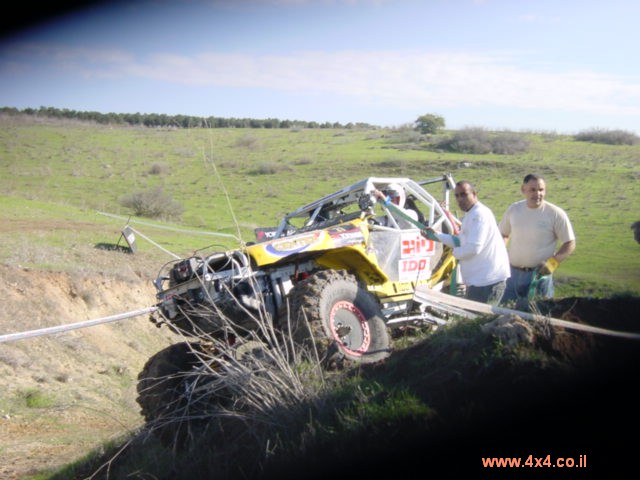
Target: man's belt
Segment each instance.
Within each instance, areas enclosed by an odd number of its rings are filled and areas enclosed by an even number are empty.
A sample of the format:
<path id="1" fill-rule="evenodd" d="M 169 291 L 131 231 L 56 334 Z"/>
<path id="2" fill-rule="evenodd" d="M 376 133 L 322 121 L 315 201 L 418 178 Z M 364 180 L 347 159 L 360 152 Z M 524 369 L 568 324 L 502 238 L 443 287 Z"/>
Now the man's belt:
<path id="1" fill-rule="evenodd" d="M 536 270 L 537 267 L 519 267 L 511 265 L 511 267 L 517 270 L 523 271 L 526 272 L 530 272 Z"/>

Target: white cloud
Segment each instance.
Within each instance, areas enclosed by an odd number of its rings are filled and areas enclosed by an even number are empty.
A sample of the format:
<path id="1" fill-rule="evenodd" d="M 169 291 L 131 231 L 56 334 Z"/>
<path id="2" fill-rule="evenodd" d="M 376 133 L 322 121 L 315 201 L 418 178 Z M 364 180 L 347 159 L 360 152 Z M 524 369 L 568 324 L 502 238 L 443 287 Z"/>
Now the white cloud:
<path id="1" fill-rule="evenodd" d="M 439 108 L 478 107 L 500 107 L 630 115 L 640 115 L 640 81 L 589 71 L 558 71 L 523 69 L 515 66 L 507 54 L 479 55 L 461 52 L 387 51 L 344 51 L 334 52 L 312 51 L 275 55 L 209 52 L 191 56 L 163 53 L 140 59 L 125 51 L 76 48 L 68 49 L 33 45 L 21 52 L 13 51 L 11 57 L 14 67 L 24 54 L 42 59 L 59 71 L 68 70 L 86 77 L 123 78 L 195 86 L 269 89 L 308 95 L 329 94 L 352 98 L 360 104 L 406 108 L 421 104 Z"/>
<path id="2" fill-rule="evenodd" d="M 640 114 L 640 83 L 609 75 L 586 71 L 564 71 L 558 72 L 525 70 L 507 64 L 503 56 L 481 56 L 462 53 L 436 53 L 387 51 L 369 52 L 344 51 L 335 53 L 317 52 L 301 52 L 291 55 L 255 55 L 208 53 L 192 57 L 169 55 L 157 55 L 142 63 L 128 65 L 129 72 L 151 79 L 193 85 L 260 88 L 309 93 L 330 93 L 358 98 L 363 103 L 375 102 L 404 107 L 421 103 L 437 106 L 478 106 L 489 105 L 528 108 L 541 108 L 609 113 Z"/>

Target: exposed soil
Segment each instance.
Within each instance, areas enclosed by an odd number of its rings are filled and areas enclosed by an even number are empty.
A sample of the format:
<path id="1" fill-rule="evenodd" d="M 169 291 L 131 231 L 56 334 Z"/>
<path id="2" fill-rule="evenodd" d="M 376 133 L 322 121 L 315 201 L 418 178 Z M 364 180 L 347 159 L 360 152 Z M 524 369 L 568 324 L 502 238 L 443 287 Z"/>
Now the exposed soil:
<path id="1" fill-rule="evenodd" d="M 599 469 L 629 463 L 631 452 L 638 425 L 635 386 L 640 368 L 640 341 L 559 330 L 539 344 L 572 367 L 570 372 L 559 373 L 549 368 L 548 376 L 537 366 L 529 371 L 522 365 L 465 372 L 448 371 L 440 380 L 442 389 L 422 393 L 444 412 L 448 404 L 453 412 L 462 405 L 474 405 L 468 417 L 441 427 L 442 437 L 437 443 L 410 426 L 401 434 L 389 432 L 388 441 L 369 445 L 363 437 L 352 457 L 323 466 L 320 457 L 310 463 L 317 478 L 338 467 L 333 477 L 375 471 L 381 462 L 393 465 L 397 474 L 409 475 L 412 468 L 429 469 L 423 462 L 427 457 L 441 468 L 443 458 L 454 466 L 480 461 L 479 456 L 574 455 L 587 454 Z M 54 335 L 0 344 L 0 478 L 10 480 L 66 464 L 80 458 L 109 439 L 117 439 L 143 425 L 134 393 L 137 374 L 150 356 L 177 340 L 167 329 L 157 329 L 144 316 Z M 86 275 L 33 271 L 14 266 L 0 266 L 0 280 L 4 286 L 3 303 L 0 312 L 0 334 L 16 332 L 96 318 L 150 306 L 155 302 L 150 278 L 120 252 L 95 251 L 94 262 L 107 264 L 122 263 L 126 275 L 98 274 Z M 596 299 L 568 297 L 545 305 L 551 316 L 622 331 L 640 331 L 637 319 L 640 306 L 639 298 Z M 397 379 L 412 375 L 411 356 L 427 354 L 420 345 L 397 354 L 391 366 L 377 365 L 376 369 L 393 368 Z M 541 341 L 524 326 L 495 325 L 496 329 L 509 333 L 516 342 Z M 447 352 L 452 362 L 461 352 Z"/>
<path id="2" fill-rule="evenodd" d="M 83 456 L 106 441 L 124 435 L 142 423 L 135 397 L 135 381 L 138 373 L 149 356 L 174 341 L 167 329 L 158 329 L 144 316 L 70 331 L 49 336 L 41 336 L 0 344 L 0 478 L 8 480 L 21 478 L 49 468 L 59 467 Z M 0 281 L 3 286 L 3 299 L 0 314 L 0 334 L 20 332 L 83 321 L 148 307 L 154 304 L 153 288 L 150 281 L 125 268 L 127 275 L 117 278 L 111 275 L 86 275 L 26 270 L 18 267 L 0 266 Z M 96 263 L 125 260 L 121 254 L 114 252 L 94 252 Z"/>

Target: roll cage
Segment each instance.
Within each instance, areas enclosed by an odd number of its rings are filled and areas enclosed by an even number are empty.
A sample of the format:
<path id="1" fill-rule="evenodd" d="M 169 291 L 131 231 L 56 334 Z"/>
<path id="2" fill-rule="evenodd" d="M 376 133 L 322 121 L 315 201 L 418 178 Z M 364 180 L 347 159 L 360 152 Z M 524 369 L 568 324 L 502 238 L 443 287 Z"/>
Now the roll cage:
<path id="1" fill-rule="evenodd" d="M 457 221 L 449 212 L 450 191 L 455 188 L 455 183 L 450 173 L 441 176 L 420 181 L 415 181 L 405 177 L 369 177 L 335 192 L 285 215 L 277 228 L 270 238 L 278 238 L 312 230 L 327 228 L 331 225 L 359 218 L 371 219 L 372 229 L 403 229 L 397 216 L 381 202 L 377 202 L 373 193 L 375 189 L 384 191 L 389 184 L 398 184 L 405 190 L 406 196 L 405 208 L 413 209 L 417 212 L 419 224 L 432 227 L 445 232 L 455 231 Z M 442 198 L 438 200 L 423 188 L 423 185 L 442 183 Z M 390 220 L 383 226 L 374 220 L 382 215 Z M 416 224 L 408 228 L 419 228 Z"/>

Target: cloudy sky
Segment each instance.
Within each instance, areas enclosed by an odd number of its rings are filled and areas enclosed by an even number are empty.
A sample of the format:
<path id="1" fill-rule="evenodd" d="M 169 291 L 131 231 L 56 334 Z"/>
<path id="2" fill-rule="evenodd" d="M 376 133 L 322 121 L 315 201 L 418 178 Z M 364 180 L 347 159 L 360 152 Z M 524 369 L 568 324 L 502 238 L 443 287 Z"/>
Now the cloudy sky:
<path id="1" fill-rule="evenodd" d="M 65 9 L 32 5 L 27 7 L 40 13 L 37 19 L 29 11 L 4 15 L 0 40 L 0 107 L 37 108 L 41 106 L 100 112 L 181 114 L 198 116 L 270 118 L 324 122 L 364 122 L 381 126 L 412 124 L 419 115 L 433 113 L 444 117 L 448 128 L 480 127 L 572 133 L 591 128 L 620 129 L 640 133 L 640 63 L 638 59 L 640 2 L 631 0 L 139 0 L 80 4 Z"/>

